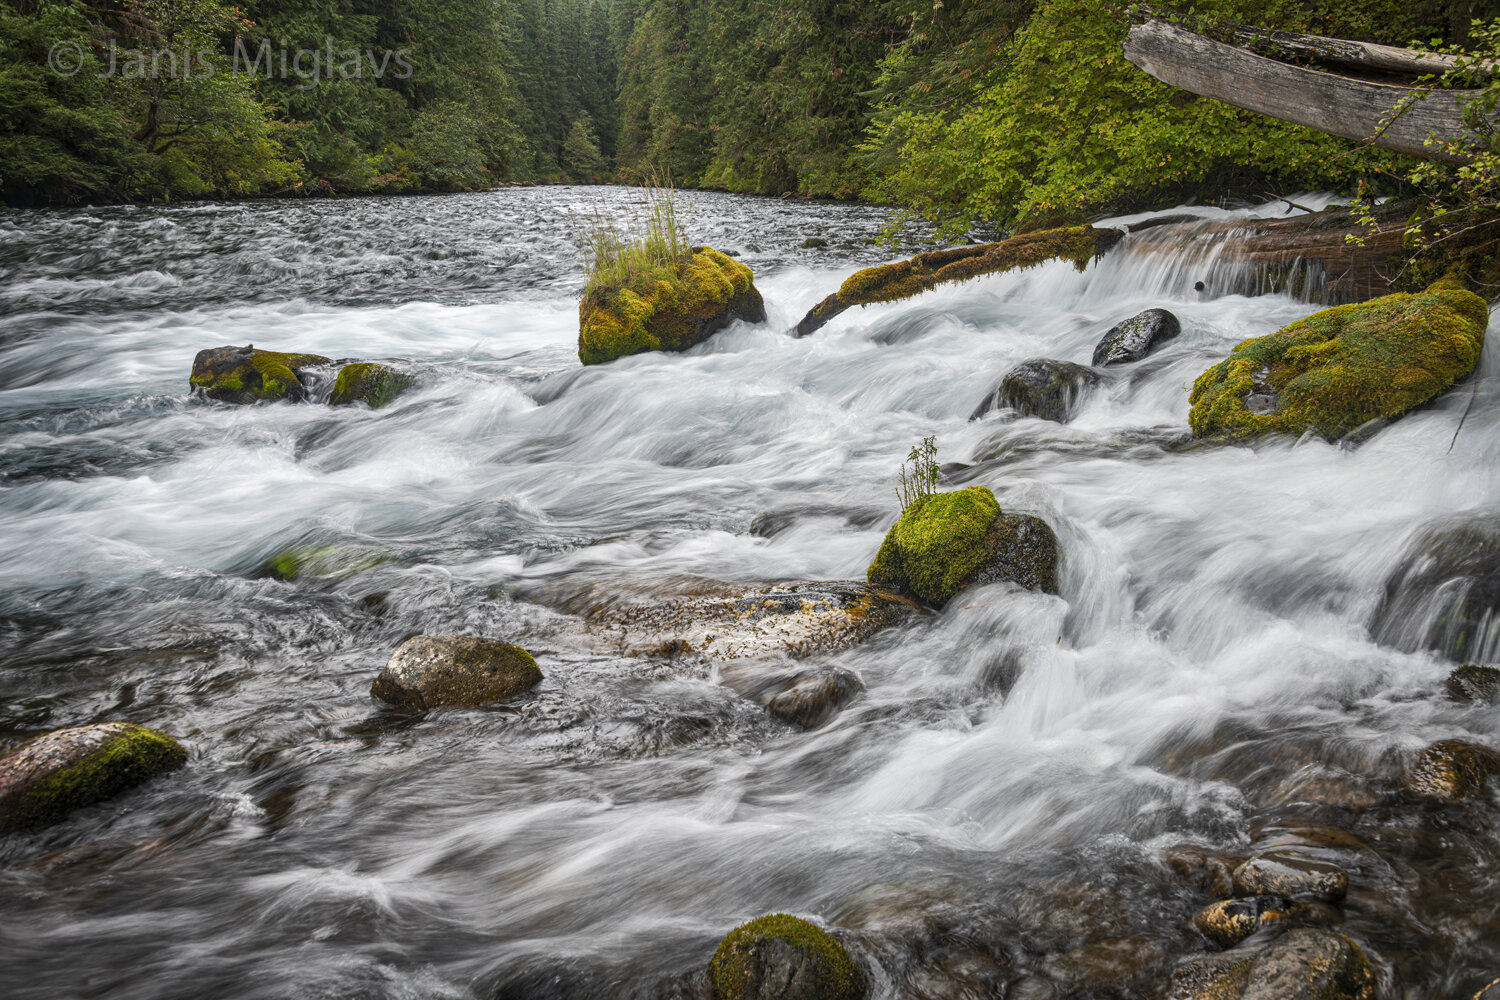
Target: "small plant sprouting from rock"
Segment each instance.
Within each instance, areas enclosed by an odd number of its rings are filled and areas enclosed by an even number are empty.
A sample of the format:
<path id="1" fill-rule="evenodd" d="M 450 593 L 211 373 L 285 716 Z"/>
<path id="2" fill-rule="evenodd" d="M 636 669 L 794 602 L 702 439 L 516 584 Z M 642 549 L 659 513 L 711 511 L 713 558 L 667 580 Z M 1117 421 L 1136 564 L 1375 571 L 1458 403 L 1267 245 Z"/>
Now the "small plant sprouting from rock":
<path id="1" fill-rule="evenodd" d="M 586 276 L 585 294 L 599 286 L 629 287 L 643 278 L 671 278 L 676 272 L 676 261 L 691 248 L 678 221 L 672 183 L 662 176 L 653 174 L 642 189 L 643 200 L 630 215 L 623 228 L 597 204 L 582 216 L 574 215 L 573 220 L 585 256 Z"/>
<path id="2" fill-rule="evenodd" d="M 897 494 L 904 512 L 919 500 L 934 493 L 938 482 L 939 470 L 935 457 L 937 450 L 934 436 L 928 436 L 917 446 L 911 449 L 901 470 Z"/>

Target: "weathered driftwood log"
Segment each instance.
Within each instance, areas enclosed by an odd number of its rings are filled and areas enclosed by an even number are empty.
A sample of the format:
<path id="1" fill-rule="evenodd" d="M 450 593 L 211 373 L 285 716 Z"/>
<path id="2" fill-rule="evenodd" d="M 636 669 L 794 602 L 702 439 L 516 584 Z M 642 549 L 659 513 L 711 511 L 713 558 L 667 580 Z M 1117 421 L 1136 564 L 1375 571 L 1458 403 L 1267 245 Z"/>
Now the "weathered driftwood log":
<path id="1" fill-rule="evenodd" d="M 1467 133 L 1461 104 L 1477 95 L 1476 91 L 1438 91 L 1370 81 L 1283 63 L 1156 19 L 1130 28 L 1123 48 L 1127 59 L 1153 77 L 1170 85 L 1252 111 L 1342 137 L 1429 159 L 1464 160 L 1445 145 L 1462 142 Z"/>
<path id="2" fill-rule="evenodd" d="M 968 280 L 978 276 L 1034 266 L 1056 259 L 1068 260 L 1081 270 L 1091 261 L 1106 252 L 1123 238 L 1123 230 L 1079 226 L 1016 235 L 1000 242 L 928 252 L 904 261 L 861 270 L 845 280 L 839 291 L 825 298 L 798 323 L 794 334 L 800 338 L 815 331 L 851 306 L 896 301 L 917 295 L 940 284 Z"/>

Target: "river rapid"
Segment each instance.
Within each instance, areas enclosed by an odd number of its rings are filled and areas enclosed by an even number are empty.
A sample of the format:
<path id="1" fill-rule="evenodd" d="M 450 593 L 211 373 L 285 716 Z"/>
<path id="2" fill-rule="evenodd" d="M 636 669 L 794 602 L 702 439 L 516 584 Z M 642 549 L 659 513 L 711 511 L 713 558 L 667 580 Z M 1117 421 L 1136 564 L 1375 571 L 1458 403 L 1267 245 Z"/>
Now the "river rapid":
<path id="1" fill-rule="evenodd" d="M 1467 386 L 1352 448 L 1313 440 L 1202 448 L 1187 440 L 1188 387 L 1234 346 L 1321 308 L 1289 297 L 1220 295 L 1201 246 L 1112 253 L 1082 274 L 1059 262 L 845 314 L 804 340 L 785 332 L 855 269 L 922 249 L 875 246 L 881 210 L 702 194 L 683 211 L 690 238 L 736 254 L 754 269 L 770 320 L 732 326 L 686 354 L 644 354 L 584 370 L 576 358 L 581 270 L 571 219 L 594 208 L 627 213 L 639 194 L 619 189 L 550 187 L 437 198 L 24 211 L 0 214 L 0 751 L 52 728 L 121 718 L 175 734 L 192 752 L 188 767 L 44 830 L 0 838 L 0 996 L 23 998 L 634 998 L 690 996 L 720 937 L 746 918 L 786 910 L 842 927 L 878 998 L 1148 996 L 1179 961 L 1211 950 L 1188 923 L 1204 900 L 1161 860 L 1185 841 L 1238 853 L 1275 841 L 1326 848 L 1352 876 L 1339 930 L 1366 946 L 1388 998 L 1466 997 L 1500 973 L 1500 839 L 1496 793 L 1448 807 L 1410 802 L 1395 790 L 1405 760 L 1439 738 L 1500 743 L 1500 713 L 1443 696 L 1452 661 L 1371 632 L 1387 579 L 1423 528 L 1500 507 L 1500 386 L 1493 329 L 1462 433 Z M 797 730 L 722 683 L 714 665 L 615 655 L 555 641 L 564 614 L 534 595 L 589 588 L 640 594 L 702 578 L 753 588 L 775 581 L 860 579 L 898 513 L 895 477 L 910 447 L 932 434 L 948 483 L 989 485 L 1004 507 L 1047 519 L 1062 542 L 1061 597 L 988 586 L 821 661 L 858 674 L 866 690 L 823 727 Z M 422 383 L 387 408 L 221 404 L 189 398 L 187 376 L 198 349 L 242 344 L 404 364 Z M 370 682 L 400 640 L 416 632 L 490 634 L 534 649 L 546 680 L 527 696 L 489 708 L 393 714 L 369 696 Z M 1098 388 L 1068 425 L 972 410 L 1010 366 L 1039 355 L 1085 363 L 1104 329 L 1156 305 L 1181 317 L 1183 335 Z M 282 581 L 262 571 L 268 559 L 293 547 L 340 546 L 377 555 L 352 574 Z M 1312 778 L 1363 791 L 1334 806 L 1298 794 Z M 1123 954 L 1104 980 L 1078 969 Z"/>

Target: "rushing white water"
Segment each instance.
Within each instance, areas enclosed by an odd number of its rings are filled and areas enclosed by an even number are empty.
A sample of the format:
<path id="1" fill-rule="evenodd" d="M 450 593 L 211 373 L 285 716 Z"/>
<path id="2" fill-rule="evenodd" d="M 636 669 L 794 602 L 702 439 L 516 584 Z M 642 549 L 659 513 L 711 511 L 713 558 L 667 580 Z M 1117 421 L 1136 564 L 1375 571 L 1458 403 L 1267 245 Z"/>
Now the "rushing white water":
<path id="1" fill-rule="evenodd" d="M 847 926 L 879 997 L 922 996 L 912 982 L 943 948 L 984 954 L 1017 997 L 1069 978 L 1060 956 L 1103 939 L 1144 938 L 1146 983 L 1205 947 L 1184 926 L 1196 903 L 1159 862 L 1162 847 L 1187 840 L 1242 849 L 1269 824 L 1340 826 L 1373 846 L 1356 857 L 1344 929 L 1369 947 L 1390 997 L 1454 996 L 1500 965 L 1492 798 L 1434 821 L 1448 847 L 1415 846 L 1411 809 L 1278 808 L 1270 788 L 1300 767 L 1335 767 L 1390 785 L 1400 755 L 1441 737 L 1500 740 L 1497 713 L 1443 700 L 1444 658 L 1380 645 L 1369 630 L 1388 577 L 1417 533 L 1444 518 L 1495 514 L 1500 472 L 1500 395 L 1493 342 L 1481 362 L 1473 409 L 1450 452 L 1467 388 L 1390 426 L 1357 449 L 1311 440 L 1216 448 L 1189 446 L 1187 388 L 1235 345 L 1316 310 L 1285 296 L 1241 297 L 1194 291 L 1215 248 L 1112 254 L 1082 274 L 1061 262 L 845 314 L 805 340 L 784 332 L 851 271 L 879 260 L 877 210 L 702 195 L 687 220 L 695 239 L 739 252 L 756 269 L 770 321 L 732 327 L 687 354 L 648 354 L 585 370 L 576 363 L 578 260 L 569 243 L 568 210 L 629 200 L 630 192 L 555 189 L 378 201 L 13 213 L 0 221 L 0 731 L 5 747 L 54 727 L 122 717 L 173 732 L 192 747 L 189 768 L 51 829 L 0 840 L 0 991 L 10 997 L 580 997 L 677 995 L 726 931 L 747 917 L 785 909 Z M 739 583 L 860 578 L 897 512 L 893 479 L 910 446 L 934 434 L 951 482 L 991 486 L 1004 507 L 1041 514 L 1063 543 L 1061 598 L 991 586 L 835 657 L 867 690 L 823 728 L 794 732 L 702 670 L 559 647 L 540 650 L 544 685 L 514 705 L 394 718 L 368 696 L 369 682 L 401 637 L 419 631 L 538 637 L 559 615 L 526 599 L 536 587 L 601 581 L 629 592 L 688 575 Z M 285 404 L 237 408 L 187 398 L 187 372 L 197 349 L 240 344 L 409 364 L 422 386 L 383 410 Z M 1145 361 L 1113 372 L 1068 425 L 970 411 L 1013 364 L 1037 356 L 1084 362 L 1109 325 L 1155 305 L 1179 314 L 1184 333 Z M 278 581 L 256 571 L 288 547 L 335 544 L 371 549 L 387 559 L 344 580 Z M 768 538 L 747 529 L 766 510 L 791 524 Z M 1105 916 L 1066 917 L 1077 885 Z M 829 237 L 832 251 L 798 249 L 812 235 Z"/>

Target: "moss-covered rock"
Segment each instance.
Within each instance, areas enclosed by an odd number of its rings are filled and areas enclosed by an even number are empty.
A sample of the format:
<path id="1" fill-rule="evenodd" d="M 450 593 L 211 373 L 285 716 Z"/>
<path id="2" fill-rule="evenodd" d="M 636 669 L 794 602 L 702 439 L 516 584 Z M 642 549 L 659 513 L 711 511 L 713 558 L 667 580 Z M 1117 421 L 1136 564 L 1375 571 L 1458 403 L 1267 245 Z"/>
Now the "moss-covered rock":
<path id="1" fill-rule="evenodd" d="M 1446 687 L 1450 695 L 1457 700 L 1485 704 L 1494 704 L 1500 701 L 1500 669 L 1488 666 L 1466 664 L 1452 671 L 1446 681 Z"/>
<path id="2" fill-rule="evenodd" d="M 1304 928 L 1288 931 L 1257 956 L 1250 968 L 1241 1000 L 1371 1000 L 1374 994 L 1375 978 L 1368 960 L 1360 947 L 1347 937 L 1322 930 Z"/>
<path id="3" fill-rule="evenodd" d="M 1143 359 L 1164 343 L 1179 336 L 1181 331 L 1180 321 L 1176 315 L 1165 309 L 1153 308 L 1123 321 L 1112 328 L 1104 335 L 1096 346 L 1091 360 L 1094 365 L 1107 366 L 1131 363 Z"/>
<path id="4" fill-rule="evenodd" d="M 1076 402 L 1086 389 L 1099 383 L 1099 374 L 1090 368 L 1073 363 L 1046 359 L 1032 359 L 1022 363 L 1007 373 L 998 386 L 973 412 L 969 419 L 977 419 L 997 406 L 1009 408 L 1024 416 L 1032 416 L 1061 423 L 1070 419 Z"/>
<path id="5" fill-rule="evenodd" d="M 373 408 L 379 408 L 391 402 L 415 381 L 411 375 L 386 365 L 370 362 L 348 364 L 339 370 L 329 402 L 333 405 L 346 405 L 361 401 Z"/>
<path id="6" fill-rule="evenodd" d="M 484 637 L 449 635 L 419 636 L 409 638 L 399 646 L 371 687 L 372 695 L 397 707 L 419 711 L 442 705 L 473 706 L 499 701 L 520 694 L 541 682 L 543 676 L 530 652 L 516 645 Z"/>
<path id="7" fill-rule="evenodd" d="M 604 285 L 588 290 L 580 306 L 579 358 L 584 365 L 604 363 L 623 356 L 650 351 L 685 351 L 737 319 L 758 323 L 765 320 L 764 302 L 753 285 L 752 269 L 711 248 L 696 247 L 675 262 L 673 273 L 645 275 L 628 286 Z"/>
<path id="8" fill-rule="evenodd" d="M 1422 797 L 1450 801 L 1472 798 L 1484 792 L 1488 776 L 1500 772 L 1500 755 L 1490 748 L 1457 740 L 1444 740 L 1433 744 L 1419 753 L 1407 773 L 1404 785 L 1407 791 Z"/>
<path id="9" fill-rule="evenodd" d="M 28 828 L 57 822 L 73 809 L 99 802 L 157 775 L 181 766 L 187 759 L 186 751 L 172 737 L 142 726 L 116 722 L 61 729 L 39 736 L 0 760 L 0 831 Z"/>
<path id="10" fill-rule="evenodd" d="M 291 547 L 268 560 L 264 568 L 266 574 L 287 581 L 302 579 L 339 580 L 348 578 L 388 561 L 388 556 L 375 550 L 341 545 Z"/>
<path id="11" fill-rule="evenodd" d="M 928 495 L 911 504 L 887 534 L 877 556 L 866 572 L 870 584 L 909 594 L 929 604 L 940 607 L 960 591 L 978 584 L 1007 581 L 1049 593 L 1056 593 L 1057 538 L 1048 525 L 1032 515 L 1004 514 L 992 492 L 986 487 L 970 487 L 962 490 Z"/>
<path id="12" fill-rule="evenodd" d="M 1342 306 L 1319 312 L 1270 335 L 1242 342 L 1229 357 L 1198 377 L 1191 394 L 1190 426 L 1197 436 L 1246 437 L 1275 432 L 1299 435 L 1310 430 L 1334 440 L 1373 420 L 1394 417 L 1437 396 L 1473 370 L 1481 351 L 1489 311 L 1483 299 L 1447 279 L 1418 294 L 1394 294 L 1360 304 Z"/>
<path id="13" fill-rule="evenodd" d="M 715 1000 L 859 1000 L 866 992 L 862 974 L 841 944 L 829 934 L 807 920 L 781 913 L 756 918 L 735 929 L 722 940 L 709 964 L 709 972 Z"/>
<path id="14" fill-rule="evenodd" d="M 845 280 L 838 291 L 824 299 L 800 321 L 794 333 L 800 337 L 812 333 L 851 306 L 903 300 L 945 283 L 966 281 L 979 276 L 1035 266 L 1054 260 L 1069 260 L 1080 271 L 1124 238 L 1122 230 L 1078 226 L 1018 234 L 1000 242 L 928 252 L 903 261 L 861 270 Z"/>
<path id="15" fill-rule="evenodd" d="M 311 354 L 274 352 L 248 347 L 222 347 L 200 351 L 195 358 L 189 381 L 195 392 L 218 401 L 239 404 L 279 400 L 303 401 L 313 381 L 307 370 L 334 364 L 329 358 Z"/>

